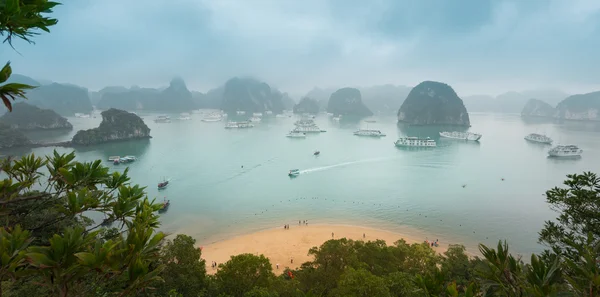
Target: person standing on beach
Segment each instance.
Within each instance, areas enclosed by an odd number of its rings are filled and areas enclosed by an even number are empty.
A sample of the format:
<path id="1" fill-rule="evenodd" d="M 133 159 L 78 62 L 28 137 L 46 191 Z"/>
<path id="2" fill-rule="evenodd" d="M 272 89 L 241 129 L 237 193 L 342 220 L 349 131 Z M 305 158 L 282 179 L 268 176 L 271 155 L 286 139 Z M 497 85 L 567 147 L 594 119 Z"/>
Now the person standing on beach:
<path id="1" fill-rule="evenodd" d="M 334 233 L 332 231 L 331 236 L 332 234 L 332 238 L 334 238 Z"/>
<path id="2" fill-rule="evenodd" d="M 293 257 L 290 258 L 290 263 L 293 264 Z"/>
<path id="3" fill-rule="evenodd" d="M 279 269 L 279 263 L 277 263 L 276 266 L 277 269 Z"/>
<path id="4" fill-rule="evenodd" d="M 363 233 L 363 240 L 366 236 L 365 233 Z"/>

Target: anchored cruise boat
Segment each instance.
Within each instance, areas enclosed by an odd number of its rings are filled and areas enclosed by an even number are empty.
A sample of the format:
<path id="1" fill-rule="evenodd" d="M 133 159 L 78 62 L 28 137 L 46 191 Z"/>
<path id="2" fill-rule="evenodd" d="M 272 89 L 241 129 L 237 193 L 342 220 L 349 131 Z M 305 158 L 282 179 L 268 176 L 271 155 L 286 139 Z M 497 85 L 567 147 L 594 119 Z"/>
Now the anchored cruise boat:
<path id="1" fill-rule="evenodd" d="M 403 138 L 399 138 L 394 144 L 398 147 L 435 147 L 437 146 L 436 142 L 428 137 L 426 138 L 410 137 L 407 137 Z"/>
<path id="2" fill-rule="evenodd" d="M 533 142 L 547 144 L 552 144 L 553 140 L 549 137 L 542 134 L 532 133 L 524 137 L 524 139 Z"/>
<path id="3" fill-rule="evenodd" d="M 225 127 L 227 129 L 246 128 L 250 128 L 254 127 L 254 125 L 248 122 L 235 122 L 231 121 L 227 123 Z"/>
<path id="4" fill-rule="evenodd" d="M 361 136 L 378 137 L 382 137 L 387 135 L 378 130 L 370 130 L 360 129 L 362 130 L 355 131 L 353 134 L 357 136 Z"/>
<path id="5" fill-rule="evenodd" d="M 480 134 L 469 132 L 461 132 L 453 131 L 451 132 L 441 132 L 439 133 L 440 137 L 448 138 L 453 139 L 467 140 L 474 141 L 479 141 L 479 139 L 483 136 Z"/>
<path id="6" fill-rule="evenodd" d="M 286 137 L 293 138 L 306 138 L 306 133 L 292 130 L 286 136 Z"/>
<path id="7" fill-rule="evenodd" d="M 551 157 L 580 157 L 581 153 L 584 151 L 575 145 L 557 145 L 548 151 L 548 155 Z"/>

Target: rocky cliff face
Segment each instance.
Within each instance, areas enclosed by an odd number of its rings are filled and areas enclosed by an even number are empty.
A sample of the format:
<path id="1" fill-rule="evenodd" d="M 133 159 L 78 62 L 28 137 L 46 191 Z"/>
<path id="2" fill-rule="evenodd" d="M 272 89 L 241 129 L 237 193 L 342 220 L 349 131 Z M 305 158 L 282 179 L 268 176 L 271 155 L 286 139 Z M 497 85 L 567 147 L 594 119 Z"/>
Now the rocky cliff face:
<path id="1" fill-rule="evenodd" d="M 567 98 L 557 105 L 556 110 L 555 117 L 559 119 L 570 120 L 593 121 L 600 121 L 600 91 L 590 93 L 574 95 Z"/>
<path id="2" fill-rule="evenodd" d="M 98 108 L 103 109 L 116 108 L 126 110 L 172 111 L 171 112 L 189 111 L 196 108 L 192 93 L 188 89 L 182 78 L 174 78 L 170 83 L 168 87 L 163 90 L 148 88 L 133 87 L 126 90 L 120 88 L 116 88 L 104 90 L 98 103 Z"/>
<path id="3" fill-rule="evenodd" d="M 526 104 L 521 112 L 521 116 L 526 117 L 554 117 L 556 111 L 554 107 L 547 103 L 541 100 L 535 99 L 530 99 Z"/>
<path id="4" fill-rule="evenodd" d="M 31 141 L 21 132 L 17 130 L 12 128 L 8 125 L 0 123 L 0 149 L 10 148 L 15 147 L 30 145 Z"/>
<path id="5" fill-rule="evenodd" d="M 365 105 L 362 101 L 361 93 L 358 89 L 352 88 L 343 88 L 338 90 L 331 94 L 327 107 L 327 112 L 332 113 L 336 115 L 340 115 L 361 117 L 365 117 L 373 115 L 373 114 Z"/>
<path id="6" fill-rule="evenodd" d="M 52 110 L 46 109 L 41 109 L 35 106 L 34 106 L 21 102 L 13 105 L 13 111 L 5 114 L 0 118 L 0 122 L 4 123 L 15 129 L 26 130 L 43 130 L 66 129 L 72 129 L 73 127 L 71 123 L 69 123 L 67 119 L 61 116 Z"/>
<path id="7" fill-rule="evenodd" d="M 443 83 L 430 81 L 425 81 L 414 87 L 408 95 L 398 112 L 398 121 L 415 125 L 447 125 L 470 126 L 470 122 L 468 113 L 462 101 L 455 92 L 449 85 Z"/>
<path id="8" fill-rule="evenodd" d="M 305 113 L 318 114 L 319 110 L 319 105 L 317 101 L 307 97 L 303 97 L 298 104 L 293 107 L 293 112 L 296 114 L 301 114 Z"/>
<path id="9" fill-rule="evenodd" d="M 53 110 L 59 114 L 65 116 L 70 116 L 76 113 L 91 113 L 93 109 L 90 100 L 88 90 L 78 86 L 66 84 L 51 83 L 53 84 L 39 86 L 38 88 L 28 91 L 26 95 L 28 99 L 26 103 L 37 106 L 41 108 Z"/>
<path id="10" fill-rule="evenodd" d="M 239 78 L 235 77 L 227 81 L 224 87 L 221 109 L 228 113 L 233 113 L 237 111 L 246 111 L 247 113 L 258 112 L 264 112 L 269 110 L 276 114 L 282 113 L 284 108 L 282 100 L 283 94 L 275 90 L 272 90 L 268 84 L 249 78 Z"/>
<path id="11" fill-rule="evenodd" d="M 77 145 L 89 145 L 108 142 L 135 139 L 143 139 L 150 138 L 150 130 L 139 116 L 125 111 L 112 108 L 103 112 L 102 113 L 102 122 L 98 128 L 78 131 L 72 140 L 72 144 Z"/>

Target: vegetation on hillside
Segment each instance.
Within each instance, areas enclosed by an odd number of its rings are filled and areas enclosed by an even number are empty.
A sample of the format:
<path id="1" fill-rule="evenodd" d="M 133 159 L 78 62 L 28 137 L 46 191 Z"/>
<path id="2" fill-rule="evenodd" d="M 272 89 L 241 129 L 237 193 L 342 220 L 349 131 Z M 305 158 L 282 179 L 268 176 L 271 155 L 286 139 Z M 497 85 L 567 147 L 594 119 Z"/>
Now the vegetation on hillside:
<path id="1" fill-rule="evenodd" d="M 138 115 L 121 110 L 112 108 L 102 112 L 102 121 L 99 126 L 99 127 L 91 129 L 78 131 L 74 136 L 71 142 L 76 145 L 89 145 L 101 143 L 131 139 L 142 139 L 150 138 L 150 129 Z"/>
<path id="2" fill-rule="evenodd" d="M 25 130 L 38 130 L 61 129 L 72 129 L 73 127 L 71 123 L 69 123 L 67 119 L 61 116 L 52 110 L 48 109 L 42 109 L 24 102 L 20 102 L 13 105 L 13 111 L 5 114 L 0 117 L 0 121 L 16 129 Z"/>
<path id="3" fill-rule="evenodd" d="M 540 234 L 540 241 L 550 247 L 542 255 L 532 255 L 525 260 L 510 254 L 507 243 L 501 242 L 495 247 L 480 245 L 481 257 L 468 258 L 462 245 L 451 246 L 442 256 L 425 244 L 408 244 L 400 239 L 391 246 L 382 241 L 330 240 L 307 251 L 314 258 L 297 269 L 276 276 L 268 259 L 261 255 L 244 254 L 232 256 L 229 261 L 219 265 L 216 275 L 207 275 L 200 251 L 191 237 L 179 234 L 172 240 L 165 240 L 159 229 L 157 210 L 161 207 L 146 197 L 144 188 L 129 183 L 128 173 L 110 172 L 99 160 L 92 162 L 76 162 L 74 154 L 55 153 L 43 159 L 32 154 L 19 159 L 5 160 L 0 165 L 4 179 L 0 181 L 1 226 L 0 231 L 0 274 L 3 296 L 227 296 L 237 297 L 258 296 L 556 296 L 600 296 L 600 238 L 599 234 L 600 178 L 591 173 L 569 175 L 564 188 L 553 188 L 546 193 L 547 201 L 560 213 L 556 221 L 548 222 Z M 90 220 L 89 213 L 101 213 L 105 220 Z"/>

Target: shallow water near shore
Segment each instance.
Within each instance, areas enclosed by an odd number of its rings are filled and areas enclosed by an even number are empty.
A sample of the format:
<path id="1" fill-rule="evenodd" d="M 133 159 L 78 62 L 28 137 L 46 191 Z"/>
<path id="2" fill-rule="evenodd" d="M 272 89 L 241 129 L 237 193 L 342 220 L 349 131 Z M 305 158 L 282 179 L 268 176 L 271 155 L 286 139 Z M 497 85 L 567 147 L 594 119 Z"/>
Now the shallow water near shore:
<path id="1" fill-rule="evenodd" d="M 345 224 L 366 226 L 429 238 L 439 238 L 445 242 L 464 243 L 472 253 L 478 243 L 494 244 L 500 239 L 507 239 L 515 252 L 525 254 L 543 249 L 537 242 L 537 234 L 544 222 L 556 216 L 545 202 L 544 191 L 561 185 L 567 174 L 600 169 L 600 127 L 596 124 L 569 122 L 563 124 L 523 120 L 517 115 L 485 114 L 472 113 L 470 131 L 484 134 L 479 143 L 440 139 L 436 134 L 440 128 L 409 127 L 397 125 L 394 117 L 375 117 L 376 123 L 352 122 L 336 123 L 323 114 L 314 120 L 326 132 L 300 139 L 285 138 L 285 134 L 292 129 L 295 118 L 266 118 L 253 129 L 231 130 L 224 129 L 225 122 L 202 122 L 200 114 L 192 114 L 192 120 L 160 124 L 153 122 L 154 114 L 141 115 L 151 130 L 152 140 L 112 143 L 76 149 L 78 161 L 106 160 L 113 155 L 136 155 L 139 161 L 129 164 L 132 182 L 146 186 L 150 197 L 171 199 L 171 207 L 161 217 L 163 229 L 168 232 L 182 232 L 194 236 L 201 245 L 233 236 L 308 220 L 310 224 Z M 548 146 L 527 143 L 523 138 L 527 133 L 546 133 L 558 144 L 576 144 L 584 150 L 582 158 L 565 160 L 547 158 Z M 29 136 L 38 141 L 68 141 L 77 130 L 96 127 L 102 119 L 98 118 L 68 118 L 75 127 L 71 132 L 34 133 Z M 432 137 L 438 141 L 438 148 L 425 150 L 400 150 L 392 143 L 402 135 Z M 360 127 L 380 130 L 388 135 L 379 139 L 353 136 L 352 132 Z M 34 152 L 38 155 L 50 154 L 54 147 L 7 151 L 2 154 L 19 154 Z M 168 189 L 158 191 L 155 185 L 164 178 L 170 178 Z M 297 178 L 288 178 L 287 171 L 297 168 L 302 172 Z M 106 166 L 122 172 L 127 165 L 114 165 L 107 161 Z M 55 148 L 60 152 L 70 152 L 72 148 Z M 315 150 L 320 150 L 320 156 L 312 155 Z"/>

